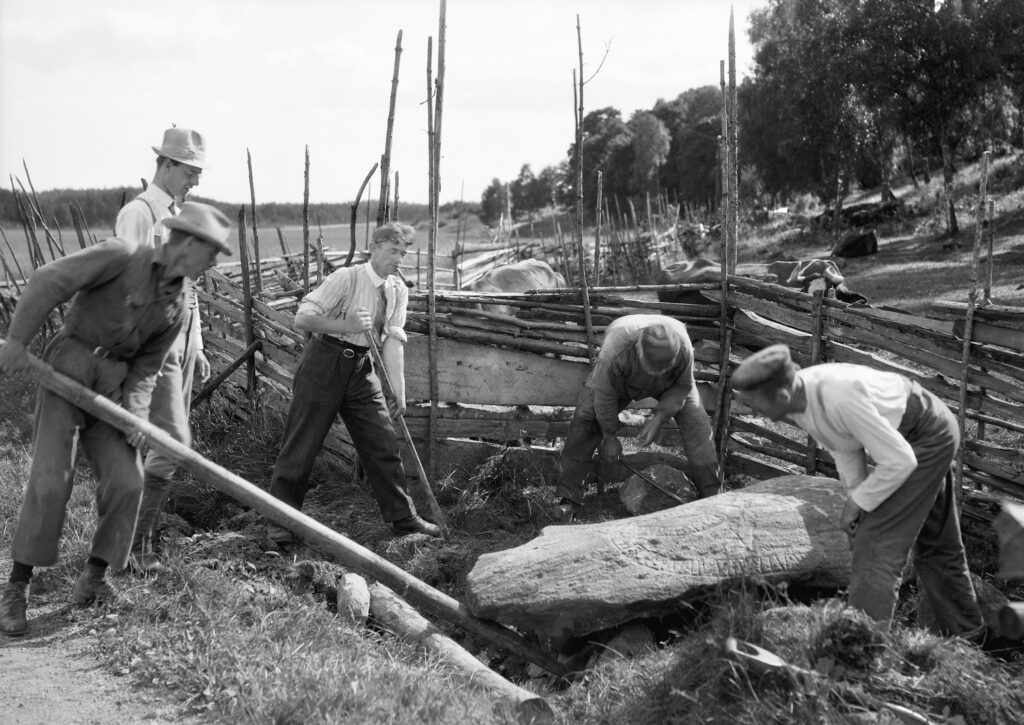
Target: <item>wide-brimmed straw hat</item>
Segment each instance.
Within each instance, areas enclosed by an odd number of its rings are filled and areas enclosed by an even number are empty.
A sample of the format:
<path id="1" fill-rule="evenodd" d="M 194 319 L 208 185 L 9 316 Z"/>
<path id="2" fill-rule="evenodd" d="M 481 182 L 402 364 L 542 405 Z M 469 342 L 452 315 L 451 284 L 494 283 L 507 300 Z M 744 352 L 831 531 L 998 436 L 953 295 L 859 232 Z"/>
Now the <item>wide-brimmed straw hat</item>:
<path id="1" fill-rule="evenodd" d="M 231 255 L 232 251 L 227 242 L 230 232 L 230 221 L 225 215 L 213 206 L 199 202 L 185 202 L 176 216 L 167 217 L 161 221 L 169 229 L 183 231 L 213 245 L 224 254 Z"/>
<path id="2" fill-rule="evenodd" d="M 205 166 L 205 144 L 203 136 L 199 132 L 186 128 L 173 127 L 165 130 L 161 147 L 151 147 L 160 156 L 201 169 Z"/>

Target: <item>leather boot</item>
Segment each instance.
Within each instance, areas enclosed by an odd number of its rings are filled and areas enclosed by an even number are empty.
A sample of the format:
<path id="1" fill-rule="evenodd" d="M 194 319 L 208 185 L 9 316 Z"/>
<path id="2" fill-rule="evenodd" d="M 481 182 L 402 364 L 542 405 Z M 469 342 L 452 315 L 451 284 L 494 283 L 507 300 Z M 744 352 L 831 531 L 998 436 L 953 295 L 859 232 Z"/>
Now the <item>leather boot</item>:
<path id="1" fill-rule="evenodd" d="M 690 477 L 698 493 L 700 498 L 706 498 L 718 494 L 721 489 L 721 481 L 717 464 L 694 465 L 690 472 Z"/>
<path id="2" fill-rule="evenodd" d="M 4 587 L 0 596 L 0 632 L 9 636 L 22 636 L 27 632 L 28 626 L 26 617 L 27 601 L 27 584 L 19 582 L 9 582 Z"/>
<path id="3" fill-rule="evenodd" d="M 134 533 L 129 561 L 129 569 L 135 573 L 146 574 L 167 572 L 167 568 L 151 550 L 147 550 L 147 545 L 151 545 L 153 535 L 168 496 L 170 480 L 146 474 L 144 481 L 144 488 Z"/>
<path id="4" fill-rule="evenodd" d="M 79 607 L 86 607 L 94 603 L 99 603 L 113 597 L 113 593 L 105 579 L 106 569 L 87 562 L 75 585 L 72 598 L 72 605 Z"/>

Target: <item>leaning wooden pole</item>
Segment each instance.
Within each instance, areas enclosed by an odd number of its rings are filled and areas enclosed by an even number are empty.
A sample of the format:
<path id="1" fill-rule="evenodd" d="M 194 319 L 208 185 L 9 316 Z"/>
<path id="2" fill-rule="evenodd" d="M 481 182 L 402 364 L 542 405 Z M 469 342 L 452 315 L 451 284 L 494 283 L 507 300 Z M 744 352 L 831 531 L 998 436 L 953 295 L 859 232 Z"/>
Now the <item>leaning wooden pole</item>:
<path id="1" fill-rule="evenodd" d="M 389 210 L 391 150 L 394 122 L 397 91 L 399 80 L 400 59 L 402 51 L 402 29 L 397 32 L 396 45 L 394 51 L 394 62 L 384 152 L 380 160 L 381 182 L 378 202 L 377 221 L 379 227 L 391 219 Z"/>
<path id="2" fill-rule="evenodd" d="M 436 480 L 439 464 L 436 445 L 436 436 L 439 399 L 437 331 L 436 324 L 436 285 L 435 272 L 439 215 L 439 202 L 441 187 L 440 162 L 442 145 L 442 129 L 445 73 L 446 67 L 446 0 L 440 0 L 437 54 L 437 73 L 434 83 L 434 108 L 431 140 L 432 144 L 430 161 L 433 179 L 431 186 L 431 230 L 428 253 L 429 275 L 428 310 L 431 327 L 429 345 L 430 354 L 429 363 L 431 403 L 430 452 L 431 477 Z"/>
<path id="3" fill-rule="evenodd" d="M 583 224 L 584 202 L 583 181 L 584 175 L 583 160 L 584 88 L 582 35 L 579 13 L 576 17 L 579 67 L 578 88 L 578 105 L 576 109 L 576 151 L 577 163 L 576 186 L 576 244 L 579 272 L 579 282 L 581 291 L 589 361 L 593 362 L 596 357 L 596 344 L 591 313 L 590 298 L 587 279 L 586 260 L 583 237 Z"/>
<path id="4" fill-rule="evenodd" d="M 956 472 L 956 489 L 958 501 L 962 496 L 964 457 L 966 446 L 966 423 L 968 399 L 968 376 L 970 361 L 974 321 L 978 298 L 980 253 L 983 237 L 983 225 L 987 203 L 987 180 L 989 168 L 990 153 L 987 149 L 983 156 L 979 187 L 979 192 L 972 260 L 970 269 L 969 288 L 962 347 L 958 421 L 961 444 L 958 450 Z"/>
<path id="5" fill-rule="evenodd" d="M 337 557 L 342 564 L 381 582 L 421 610 L 467 630 L 485 641 L 534 663 L 553 674 L 564 676 L 567 670 L 561 663 L 516 633 L 494 622 L 476 618 L 461 603 L 412 576 L 400 568 L 298 510 L 286 504 L 243 478 L 208 460 L 144 419 L 134 416 L 121 406 L 87 388 L 29 354 L 30 363 L 41 384 L 91 415 L 118 429 L 127 436 L 142 434 L 149 448 L 163 454 L 199 479 L 293 532 L 312 544 Z"/>
<path id="6" fill-rule="evenodd" d="M 428 149 L 428 208 L 430 216 L 430 223 L 428 235 L 427 272 L 428 369 L 430 402 L 427 433 L 428 451 L 428 462 L 431 480 L 436 479 L 439 466 L 435 433 L 437 426 L 439 399 L 439 391 L 437 369 L 437 336 L 435 275 L 437 220 L 434 207 L 435 193 L 435 174 L 437 170 L 434 163 L 435 143 L 434 99 L 433 56 L 433 38 L 428 36 L 427 49 L 427 127 Z"/>
<path id="7" fill-rule="evenodd" d="M 357 218 L 360 201 L 363 193 L 378 167 L 378 163 L 375 163 L 365 177 L 357 193 L 355 200 L 351 205 L 350 224 L 350 248 L 343 266 L 347 267 L 352 265 L 357 244 L 356 234 Z"/>
<path id="8" fill-rule="evenodd" d="M 473 683 L 509 702 L 518 715 L 527 723 L 554 722 L 554 714 L 547 702 L 538 695 L 514 684 L 486 666 L 479 660 L 417 613 L 413 608 L 390 589 L 379 582 L 369 585 L 370 601 L 370 614 L 379 626 L 389 630 L 402 639 L 416 642 L 449 666 L 467 675 Z"/>
<path id="9" fill-rule="evenodd" d="M 603 172 L 598 169 L 597 176 L 597 184 L 595 214 L 595 226 L 594 259 L 595 266 L 594 275 L 594 285 L 600 287 L 602 278 L 601 247 L 601 239 L 603 208 Z"/>
<path id="10" fill-rule="evenodd" d="M 247 156 L 248 174 L 251 200 L 254 265 L 255 268 L 254 273 L 255 278 L 253 287 L 257 296 L 261 295 L 262 291 L 261 267 L 260 254 L 258 231 L 258 223 L 256 203 L 254 187 L 254 180 L 251 155 L 247 148 Z"/>

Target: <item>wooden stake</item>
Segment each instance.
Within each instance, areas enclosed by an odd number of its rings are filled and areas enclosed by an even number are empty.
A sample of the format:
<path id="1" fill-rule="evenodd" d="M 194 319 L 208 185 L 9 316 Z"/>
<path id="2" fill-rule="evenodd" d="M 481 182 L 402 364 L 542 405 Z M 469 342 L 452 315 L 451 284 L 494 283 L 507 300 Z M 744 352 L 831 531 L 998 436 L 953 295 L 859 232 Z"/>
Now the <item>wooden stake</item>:
<path id="1" fill-rule="evenodd" d="M 738 129 L 737 106 L 738 98 L 736 80 L 735 40 L 734 23 L 734 12 L 731 8 L 729 26 L 729 87 L 727 153 L 729 177 L 729 229 L 728 240 L 730 248 L 728 273 L 732 275 L 736 273 L 738 250 L 738 209 L 739 205 L 738 190 Z"/>
<path id="2" fill-rule="evenodd" d="M 381 187 L 378 201 L 377 222 L 378 227 L 390 220 L 390 216 L 388 203 L 390 195 L 389 183 L 390 179 L 391 150 L 397 92 L 399 77 L 400 59 L 402 51 L 402 30 L 398 30 L 394 52 L 394 62 L 384 151 L 380 163 Z"/>
<path id="3" fill-rule="evenodd" d="M 970 363 L 973 328 L 978 295 L 980 250 L 983 236 L 983 224 L 987 202 L 987 180 L 989 168 L 990 151 L 986 150 L 983 156 L 979 187 L 979 197 L 976 215 L 976 224 L 969 284 L 969 288 L 962 348 L 958 420 L 961 443 L 957 455 L 956 478 L 956 493 L 958 501 L 962 499 L 964 456 L 966 448 L 966 415 L 968 399 L 968 372 Z"/>
<path id="4" fill-rule="evenodd" d="M 258 231 L 258 222 L 255 195 L 253 171 L 250 151 L 247 148 L 247 160 L 252 212 L 252 217 L 253 245 L 255 273 L 254 288 L 256 296 L 260 296 L 262 292 L 261 266 L 260 255 Z"/>
<path id="5" fill-rule="evenodd" d="M 603 172 L 598 169 L 597 176 L 596 209 L 595 230 L 594 255 L 595 264 L 594 285 L 601 286 L 603 266 L 601 262 L 601 230 L 603 203 Z"/>
<path id="6" fill-rule="evenodd" d="M 302 216 L 303 222 L 303 288 L 305 293 L 308 294 L 310 289 L 309 282 L 309 239 L 310 235 L 309 222 L 310 166 L 310 158 L 308 144 L 305 148 L 304 175 L 304 186 Z"/>
<path id="7" fill-rule="evenodd" d="M 823 294 L 821 290 L 816 290 L 813 295 L 811 319 L 811 347 L 810 358 L 812 366 L 822 362 L 823 345 L 822 337 L 824 333 L 823 316 Z M 809 475 L 817 474 L 817 465 L 818 447 L 813 437 L 808 435 L 806 439 L 806 457 L 805 472 Z"/>
<path id="8" fill-rule="evenodd" d="M 432 325 L 436 325 L 435 317 L 436 301 L 435 270 L 438 227 L 439 201 L 441 186 L 440 168 L 446 50 L 446 0 L 440 0 L 437 61 L 437 73 L 435 84 L 434 110 L 432 132 L 429 137 L 432 144 L 431 163 L 433 178 L 430 188 L 432 195 L 431 233 L 429 242 L 428 261 L 430 266 L 428 308 Z M 436 326 L 430 332 L 430 350 L 429 361 L 431 401 L 430 454 L 431 476 L 436 479 L 439 464 L 436 447 L 436 423 L 439 398 L 437 373 L 438 359 Z"/>
<path id="9" fill-rule="evenodd" d="M 238 213 L 238 227 L 240 259 L 243 285 L 243 307 L 246 347 L 251 346 L 255 340 L 252 311 L 252 287 L 250 279 L 250 270 L 248 258 L 248 251 L 245 236 L 245 207 L 240 205 Z M 256 386 L 256 371 L 253 358 L 249 357 L 247 361 L 247 394 L 251 402 Z"/>
<path id="10" fill-rule="evenodd" d="M 576 183 L 576 242 L 579 271 L 579 283 L 581 291 L 589 359 L 592 363 L 596 356 L 596 344 L 591 313 L 590 298 L 588 286 L 585 252 L 583 238 L 583 208 L 584 204 L 583 183 L 583 136 L 584 108 L 583 93 L 584 89 L 582 40 L 580 18 L 577 13 L 576 24 L 578 47 L 579 68 L 578 101 L 576 127 L 577 168 Z"/>

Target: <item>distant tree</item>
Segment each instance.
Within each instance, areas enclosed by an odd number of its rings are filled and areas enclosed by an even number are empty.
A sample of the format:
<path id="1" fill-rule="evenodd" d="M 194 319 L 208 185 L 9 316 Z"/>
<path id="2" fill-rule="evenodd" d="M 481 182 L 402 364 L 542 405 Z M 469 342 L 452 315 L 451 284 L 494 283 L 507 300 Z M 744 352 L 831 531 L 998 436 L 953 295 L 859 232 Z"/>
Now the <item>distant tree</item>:
<path id="1" fill-rule="evenodd" d="M 632 138 L 631 143 L 632 161 L 629 186 L 631 193 L 640 195 L 649 192 L 657 192 L 659 173 L 668 156 L 671 138 L 668 130 L 663 122 L 651 112 L 645 111 L 635 113 L 628 123 Z"/>
<path id="2" fill-rule="evenodd" d="M 505 186 L 498 178 L 494 178 L 491 183 L 484 191 L 481 198 L 480 207 L 480 213 L 481 221 L 487 225 L 494 225 L 499 221 L 505 209 Z"/>
<path id="3" fill-rule="evenodd" d="M 674 191 L 678 199 L 696 204 L 710 204 L 715 196 L 717 173 L 717 139 L 720 128 L 721 93 L 717 87 L 706 86 L 700 88 L 687 90 L 672 101 L 658 100 L 651 112 L 664 123 L 671 137 L 668 153 L 660 174 L 659 183 L 664 189 Z"/>
<path id="4" fill-rule="evenodd" d="M 584 206 L 587 211 L 593 212 L 596 201 L 597 171 L 603 171 L 604 194 L 609 197 L 629 194 L 632 159 L 632 133 L 618 110 L 611 106 L 589 112 L 584 118 L 583 128 Z M 568 149 L 568 178 L 575 179 L 577 162 L 575 142 Z"/>

